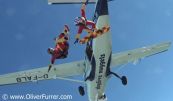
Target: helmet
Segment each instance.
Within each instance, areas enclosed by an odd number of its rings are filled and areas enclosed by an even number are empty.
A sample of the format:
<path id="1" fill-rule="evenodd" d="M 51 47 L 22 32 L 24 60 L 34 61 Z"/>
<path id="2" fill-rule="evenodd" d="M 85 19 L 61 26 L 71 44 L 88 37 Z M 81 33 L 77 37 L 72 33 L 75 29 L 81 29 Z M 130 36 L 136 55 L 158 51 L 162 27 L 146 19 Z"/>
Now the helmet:
<path id="1" fill-rule="evenodd" d="M 74 23 L 76 26 L 81 25 L 86 25 L 86 19 L 83 17 L 76 17 Z"/>
<path id="2" fill-rule="evenodd" d="M 47 52 L 50 54 L 53 54 L 54 53 L 54 49 L 52 48 L 48 48 Z"/>

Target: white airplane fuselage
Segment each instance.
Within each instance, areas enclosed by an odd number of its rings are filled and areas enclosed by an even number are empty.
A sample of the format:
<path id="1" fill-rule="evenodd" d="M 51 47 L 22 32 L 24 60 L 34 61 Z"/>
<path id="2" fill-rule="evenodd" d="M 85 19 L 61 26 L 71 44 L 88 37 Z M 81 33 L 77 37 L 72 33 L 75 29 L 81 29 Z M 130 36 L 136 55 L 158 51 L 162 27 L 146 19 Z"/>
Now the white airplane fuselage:
<path id="1" fill-rule="evenodd" d="M 87 86 L 87 90 L 89 99 L 89 101 L 99 101 L 99 98 L 103 97 L 105 90 L 106 84 L 109 76 L 107 76 L 108 67 L 109 69 L 110 67 L 110 66 L 112 50 L 111 36 L 110 31 L 107 33 L 105 33 L 97 38 L 93 40 L 92 47 L 93 45 L 93 56 L 95 60 L 95 67 L 91 67 L 91 68 L 95 68 L 94 74 L 94 78 L 91 82 L 91 80 L 87 80 L 86 82 Z M 109 25 L 109 16 L 107 15 L 102 15 L 104 16 L 99 16 L 98 20 L 97 21 L 97 25 L 96 23 L 97 28 L 101 28 L 106 25 Z"/>
<path id="2" fill-rule="evenodd" d="M 89 101 L 107 101 L 107 99 L 105 93 L 106 86 L 107 82 L 112 74 L 121 80 L 123 85 L 127 85 L 127 79 L 125 75 L 121 77 L 115 73 L 110 71 L 110 65 L 114 66 L 118 66 L 131 62 L 133 62 L 139 59 L 143 59 L 144 57 L 148 57 L 159 53 L 167 51 L 171 44 L 171 42 L 161 43 L 161 44 L 145 47 L 139 48 L 132 50 L 127 51 L 118 53 L 112 55 L 112 47 L 111 30 L 109 30 L 109 31 L 87 43 L 85 61 L 82 61 L 84 60 L 63 64 L 59 65 L 55 65 L 54 69 L 53 69 L 49 72 L 47 72 L 47 66 L 45 67 L 38 68 L 27 70 L 11 73 L 0 75 L 0 86 L 5 85 L 15 84 L 19 84 L 29 82 L 34 82 L 42 80 L 59 79 L 82 83 L 86 85 Z M 87 2 L 96 2 L 95 13 L 96 14 L 94 14 L 97 19 L 96 25 L 97 29 L 101 29 L 106 26 L 110 26 L 109 16 L 108 9 L 108 5 L 107 1 L 113 1 L 111 0 L 91 0 Z M 49 0 L 49 2 L 61 4 L 66 3 L 82 3 L 86 0 Z M 67 78 L 73 76 L 77 75 L 81 75 L 84 74 L 85 83 L 82 81 Z M 84 95 L 85 94 L 84 87 L 80 86 L 79 86 L 78 90 L 79 90 L 80 95 Z"/>

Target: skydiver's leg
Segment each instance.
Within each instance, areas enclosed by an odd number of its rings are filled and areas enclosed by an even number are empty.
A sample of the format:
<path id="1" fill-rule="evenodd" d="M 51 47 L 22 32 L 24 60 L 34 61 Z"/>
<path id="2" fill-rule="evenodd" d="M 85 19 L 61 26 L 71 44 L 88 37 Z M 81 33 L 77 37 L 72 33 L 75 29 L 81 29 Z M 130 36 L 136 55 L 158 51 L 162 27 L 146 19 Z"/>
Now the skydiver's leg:
<path id="1" fill-rule="evenodd" d="M 93 32 L 94 31 L 88 28 L 85 29 L 88 34 L 86 35 L 88 36 L 92 35 Z"/>
<path id="2" fill-rule="evenodd" d="M 105 26 L 101 29 L 95 30 L 92 34 L 93 39 L 94 38 L 98 37 L 107 32 L 111 29 L 110 28 L 109 26 Z"/>
<path id="3" fill-rule="evenodd" d="M 80 45 L 81 44 L 84 44 L 88 42 L 91 38 L 91 36 L 93 32 L 92 30 L 87 27 L 88 28 L 84 29 L 84 30 L 89 33 L 83 38 L 79 40 Z"/>
<path id="4" fill-rule="evenodd" d="M 108 26 L 106 26 L 101 29 L 96 30 L 93 32 L 92 30 L 88 29 L 85 30 L 89 33 L 89 34 L 79 41 L 81 44 L 85 44 L 86 43 L 92 39 L 96 38 L 109 31 L 110 29 L 110 27 Z"/>
<path id="5" fill-rule="evenodd" d="M 83 38 L 79 40 L 79 43 L 84 44 L 88 42 L 92 39 L 93 39 L 97 37 L 97 33 L 102 33 L 100 32 L 99 32 L 100 31 L 101 31 L 100 29 L 99 31 L 97 32 L 92 32 L 88 34 L 88 35 Z"/>
<path id="6" fill-rule="evenodd" d="M 88 42 L 91 38 L 90 35 L 88 35 L 83 38 L 79 40 L 79 42 L 80 44 L 84 44 Z"/>
<path id="7" fill-rule="evenodd" d="M 90 30 L 90 33 L 89 33 L 91 38 L 95 38 L 103 34 L 103 33 L 107 32 L 107 30 L 108 29 L 107 26 L 103 27 L 102 29 L 96 29 L 95 23 L 93 21 L 87 20 L 87 25 L 91 25 L 92 26 L 92 29 Z M 88 28 L 88 29 L 90 29 Z M 89 32 L 89 31 L 88 32 Z"/>
<path id="8" fill-rule="evenodd" d="M 70 30 L 68 26 L 69 25 L 64 25 L 64 28 L 62 33 L 67 34 L 68 34 Z M 59 39 L 59 36 L 58 36 L 54 38 L 55 42 L 55 44 L 58 44 L 59 41 L 62 41 L 63 43 L 64 39 Z"/>
<path id="9" fill-rule="evenodd" d="M 70 30 L 68 26 L 68 25 L 64 25 L 64 29 L 63 33 L 67 34 L 67 32 L 68 34 Z"/>

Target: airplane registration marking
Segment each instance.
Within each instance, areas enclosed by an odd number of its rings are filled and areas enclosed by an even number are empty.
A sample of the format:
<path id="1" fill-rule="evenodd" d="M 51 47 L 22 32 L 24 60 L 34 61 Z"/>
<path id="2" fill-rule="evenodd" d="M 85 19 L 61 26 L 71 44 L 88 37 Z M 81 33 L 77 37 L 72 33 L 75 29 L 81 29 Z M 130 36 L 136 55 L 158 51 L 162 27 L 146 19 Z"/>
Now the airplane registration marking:
<path id="1" fill-rule="evenodd" d="M 29 75 L 27 77 L 27 75 L 19 77 L 16 78 L 17 83 L 26 82 L 31 81 L 35 81 L 43 79 L 48 79 L 49 77 L 49 75 L 47 74 L 43 74 L 42 76 L 34 75 L 33 76 Z"/>
<path id="2" fill-rule="evenodd" d="M 100 61 L 99 71 L 99 75 L 97 81 L 96 80 L 97 86 L 96 88 L 99 89 L 101 88 L 102 82 L 101 80 L 103 76 L 103 70 L 106 65 L 104 64 L 106 64 L 105 61 L 105 54 L 101 54 L 99 59 Z"/>

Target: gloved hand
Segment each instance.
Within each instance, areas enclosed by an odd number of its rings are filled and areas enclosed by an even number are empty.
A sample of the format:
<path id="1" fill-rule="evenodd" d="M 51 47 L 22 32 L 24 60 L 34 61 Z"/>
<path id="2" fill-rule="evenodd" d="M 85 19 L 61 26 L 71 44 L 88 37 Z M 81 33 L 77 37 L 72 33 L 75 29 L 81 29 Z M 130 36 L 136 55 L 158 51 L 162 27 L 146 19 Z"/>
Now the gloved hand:
<path id="1" fill-rule="evenodd" d="M 79 42 L 79 39 L 77 38 L 74 43 L 75 44 Z"/>

